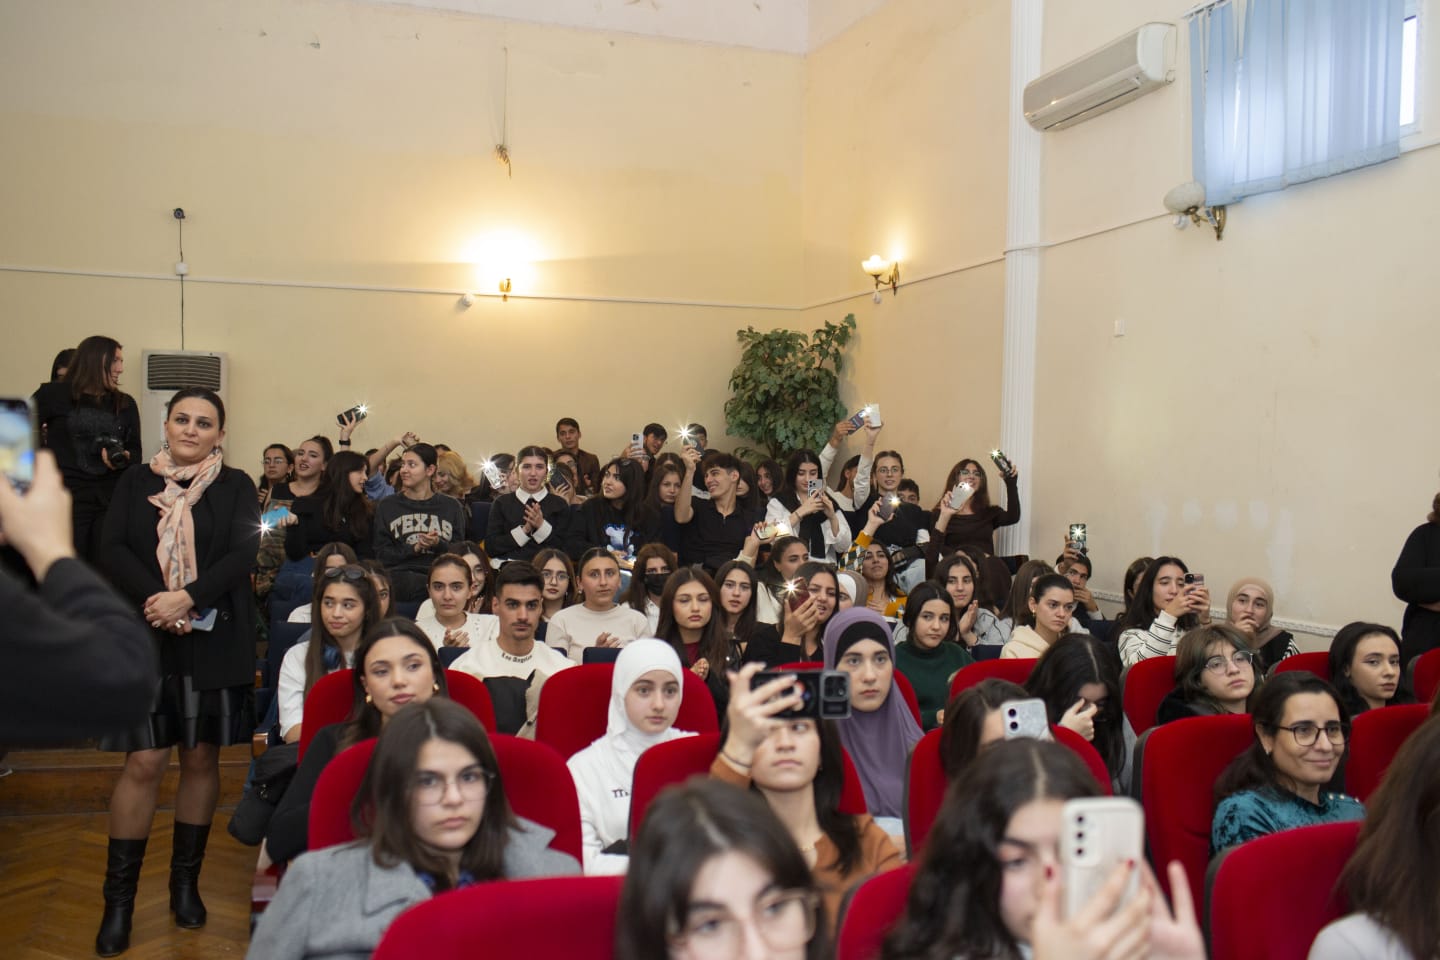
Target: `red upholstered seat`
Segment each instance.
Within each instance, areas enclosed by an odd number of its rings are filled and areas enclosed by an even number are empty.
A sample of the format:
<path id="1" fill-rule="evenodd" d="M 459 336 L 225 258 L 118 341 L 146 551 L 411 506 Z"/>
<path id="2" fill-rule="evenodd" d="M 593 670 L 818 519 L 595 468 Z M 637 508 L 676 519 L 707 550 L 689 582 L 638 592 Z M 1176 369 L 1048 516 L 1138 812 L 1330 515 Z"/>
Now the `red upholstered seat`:
<path id="1" fill-rule="evenodd" d="M 1343 822 L 1304 827 L 1267 835 L 1237 846 L 1219 854 L 1211 871 L 1213 879 L 1207 898 L 1212 960 L 1304 960 L 1322 927 L 1349 911 L 1343 891 L 1336 891 L 1336 880 L 1355 847 L 1361 823 Z M 1260 905 L 1275 904 L 1277 895 L 1283 900 L 1283 907 L 1265 909 Z"/>
<path id="2" fill-rule="evenodd" d="M 582 664 L 556 673 L 547 680 L 541 691 L 535 731 L 536 741 L 550 745 L 567 759 L 606 733 L 613 663 Z M 704 681 L 690 670 L 684 670 L 681 704 L 674 728 L 699 733 L 718 732 L 719 726 L 714 701 Z"/>
<path id="3" fill-rule="evenodd" d="M 1329 655 L 1327 651 L 1316 651 L 1296 654 L 1282 659 L 1274 666 L 1272 673 L 1277 673 L 1289 671 L 1308 671 L 1325 680 L 1330 681 L 1329 664 Z"/>
<path id="4" fill-rule="evenodd" d="M 317 681 L 305 698 L 303 710 L 299 754 L 302 759 L 315 734 L 324 726 L 345 721 L 349 716 L 354 701 L 353 672 L 347 669 L 331 673 Z M 484 683 L 471 675 L 447 669 L 445 673 L 447 688 L 450 698 L 471 710 L 489 733 L 494 733 L 496 728 L 493 704 Z"/>
<path id="5" fill-rule="evenodd" d="M 375 960 L 469 960 L 476 957 L 522 957 L 543 960 L 561 957 L 571 960 L 609 960 L 612 953 L 623 876 L 578 876 L 483 883 L 425 901 L 401 914 L 387 931 L 373 956 Z"/>
<path id="6" fill-rule="evenodd" d="M 1165 867 L 1171 860 L 1179 860 L 1185 868 L 1192 892 L 1203 890 L 1215 802 L 1213 797 L 1214 783 L 1226 768 L 1254 739 L 1252 719 L 1248 714 L 1190 717 L 1148 730 L 1142 751 L 1137 751 L 1139 766 L 1133 775 L 1141 780 L 1141 801 L 1144 808 L 1148 846 L 1161 885 L 1169 895 L 1169 883 Z"/>
<path id="7" fill-rule="evenodd" d="M 912 751 L 907 764 L 905 807 L 905 833 L 907 849 L 912 859 L 923 846 L 939 812 L 949 783 L 942 766 L 940 755 L 942 729 L 936 729 L 925 734 Z"/>
<path id="8" fill-rule="evenodd" d="M 1428 718 L 1430 708 L 1427 703 L 1382 707 L 1367 711 L 1354 718 L 1345 770 L 1346 792 L 1365 804 L 1380 783 L 1403 742 Z"/>
<path id="9" fill-rule="evenodd" d="M 1037 659 L 994 659 L 977 661 L 962 668 L 956 674 L 951 683 L 950 696 L 952 698 L 962 691 L 992 677 L 1009 681 L 1023 685 L 1033 670 Z"/>
<path id="10" fill-rule="evenodd" d="M 903 914 L 906 901 L 915 870 L 914 864 L 907 864 L 896 869 L 873 876 L 857 888 L 844 912 L 839 930 L 836 956 L 838 960 L 876 960 L 880 955 L 884 939 Z"/>
<path id="11" fill-rule="evenodd" d="M 1123 710 L 1137 737 L 1155 725 L 1159 706 L 1166 696 L 1175 689 L 1174 670 L 1176 657 L 1172 656 L 1146 658 L 1126 669 L 1122 678 Z"/>
<path id="12" fill-rule="evenodd" d="M 1426 652 L 1414 660 L 1413 682 L 1416 699 L 1422 703 L 1431 703 L 1440 689 L 1440 648 Z"/>
<path id="13" fill-rule="evenodd" d="M 583 853 L 578 798 L 568 767 L 557 752 L 545 745 L 505 735 L 493 735 L 489 738 L 495 751 L 507 799 L 514 813 L 556 831 L 549 846 L 580 860 Z M 349 813 L 377 741 L 369 739 L 342 751 L 327 765 L 318 780 L 311 800 L 308 825 L 310 850 L 355 840 Z"/>

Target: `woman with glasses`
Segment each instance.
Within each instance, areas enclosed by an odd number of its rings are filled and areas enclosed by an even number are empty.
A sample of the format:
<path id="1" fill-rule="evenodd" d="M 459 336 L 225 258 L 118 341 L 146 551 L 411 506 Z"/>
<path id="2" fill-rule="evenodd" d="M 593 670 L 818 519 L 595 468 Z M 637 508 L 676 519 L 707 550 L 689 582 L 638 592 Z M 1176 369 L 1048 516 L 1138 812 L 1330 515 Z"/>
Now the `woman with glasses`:
<path id="1" fill-rule="evenodd" d="M 165 447 L 147 464 L 125 472 L 116 485 L 111 510 L 106 514 L 101 540 L 101 560 L 113 584 L 151 626 L 161 665 L 150 715 L 138 726 L 101 737 L 100 749 L 126 751 L 124 767 L 111 799 L 104 917 L 95 943 L 98 954 L 112 957 L 128 948 L 135 893 L 160 789 L 174 746 L 179 746 L 180 777 L 176 795 L 170 879 L 170 906 L 178 926 L 194 928 L 204 925 L 207 913 L 198 893 L 198 878 L 218 797 L 220 747 L 250 742 L 255 726 L 253 695 L 255 636 L 250 575 L 258 547 L 259 517 L 255 487 L 245 472 L 224 465 L 225 408 L 218 395 L 201 387 L 177 391 L 166 406 Z"/>
<path id="2" fill-rule="evenodd" d="M 288 743 L 298 742 L 301 736 L 304 700 L 315 683 L 328 674 L 352 666 L 360 639 L 380 618 L 379 600 L 367 570 L 357 563 L 324 568 L 316 578 L 311 609 L 311 631 L 288 650 L 283 659 L 277 683 L 276 699 L 278 703 L 280 736 Z"/>
<path id="3" fill-rule="evenodd" d="M 1325 790 L 1340 767 L 1348 744 L 1350 718 L 1333 686 L 1306 671 L 1287 671 L 1270 677 L 1256 700 L 1252 714 L 1256 738 L 1248 750 L 1232 762 L 1215 786 L 1219 803 L 1212 822 L 1211 855 L 1233 845 L 1286 829 L 1320 823 L 1363 819 L 1365 809 L 1355 798 Z"/>
<path id="4" fill-rule="evenodd" d="M 507 800 L 495 753 L 479 721 L 466 708 L 444 699 L 433 699 L 426 703 L 404 707 L 384 728 L 351 810 L 360 841 L 306 854 L 294 862 L 255 931 L 247 956 L 275 960 L 371 955 L 389 924 L 405 909 L 440 893 L 490 881 L 574 873 L 574 859 L 548 848 L 552 832 L 514 815 Z"/>
<path id="5" fill-rule="evenodd" d="M 743 957 L 765 957 L 771 960 L 817 960 L 831 955 L 824 925 L 818 921 L 821 897 L 807 864 L 787 830 L 758 795 L 716 780 L 695 778 L 682 786 L 668 788 L 655 799 L 641 827 L 620 901 L 614 954 L 617 960 L 732 960 Z"/>
<path id="6" fill-rule="evenodd" d="M 1021 516 L 1021 506 L 1018 488 L 1018 470 L 1014 469 L 1002 477 L 1006 491 L 1006 506 L 1002 508 L 991 503 L 986 470 L 975 459 L 963 459 L 950 469 L 936 505 L 931 512 L 931 548 L 938 556 L 962 549 L 988 556 L 994 554 L 994 534 L 996 529 L 1018 523 Z M 967 484 L 972 492 L 957 509 L 953 503 L 952 496 L 961 483 Z"/>
<path id="7" fill-rule="evenodd" d="M 1178 643 L 1174 668 L 1175 688 L 1162 700 L 1157 711 L 1156 723 L 1162 724 L 1187 717 L 1247 713 L 1262 684 L 1262 676 L 1257 656 L 1249 647 L 1249 636 L 1229 624 L 1214 624 L 1189 630 Z"/>
<path id="8" fill-rule="evenodd" d="M 1376 623 L 1354 622 L 1343 626 L 1332 640 L 1328 660 L 1331 679 L 1339 694 L 1342 703 L 1353 717 L 1368 710 L 1399 704 L 1414 703 L 1414 697 L 1407 688 L 1401 666 L 1401 644 L 1399 636 L 1393 628 Z"/>
<path id="9" fill-rule="evenodd" d="M 291 480 L 291 472 L 293 468 L 295 456 L 289 447 L 280 443 L 274 443 L 264 449 L 262 457 L 262 478 L 256 492 L 263 512 L 268 508 L 269 499 L 274 491 Z"/>
<path id="10" fill-rule="evenodd" d="M 899 451 L 885 450 L 875 455 L 873 464 L 874 486 L 861 511 L 864 526 L 854 539 L 855 546 L 862 549 L 873 541 L 884 544 L 895 557 L 896 578 L 902 588 L 909 590 L 925 578 L 925 547 L 930 538 L 930 517 L 921 506 L 903 500 L 899 494 L 899 484 L 904 478 L 904 463 Z M 855 482 L 856 490 L 869 486 L 869 477 L 863 477 L 865 466 L 863 459 Z M 867 444 L 873 442 L 873 433 Z"/>

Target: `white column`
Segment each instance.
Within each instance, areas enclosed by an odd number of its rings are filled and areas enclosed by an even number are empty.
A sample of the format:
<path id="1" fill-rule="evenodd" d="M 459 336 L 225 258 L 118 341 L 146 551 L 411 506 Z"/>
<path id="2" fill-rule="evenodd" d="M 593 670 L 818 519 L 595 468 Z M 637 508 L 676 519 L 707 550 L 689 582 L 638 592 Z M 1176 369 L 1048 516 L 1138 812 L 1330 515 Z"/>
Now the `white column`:
<path id="1" fill-rule="evenodd" d="M 1023 116 L 1023 91 L 1026 83 L 1040 74 L 1044 0 L 1012 0 L 1009 118 L 1009 164 L 1001 430 L 1000 445 L 1020 469 L 1020 494 L 1024 510 L 1019 524 L 1002 529 L 997 547 L 1001 555 L 1031 553 L 1030 524 L 1034 501 L 1032 496 L 1036 333 L 1038 316 L 1041 162 L 1041 134 L 1029 126 Z"/>

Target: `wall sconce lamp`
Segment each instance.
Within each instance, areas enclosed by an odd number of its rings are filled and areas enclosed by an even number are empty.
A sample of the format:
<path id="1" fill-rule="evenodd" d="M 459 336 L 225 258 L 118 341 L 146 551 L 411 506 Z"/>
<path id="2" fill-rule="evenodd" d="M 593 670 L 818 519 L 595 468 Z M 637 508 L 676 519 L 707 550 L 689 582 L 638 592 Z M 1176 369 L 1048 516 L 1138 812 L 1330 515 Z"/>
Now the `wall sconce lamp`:
<path id="1" fill-rule="evenodd" d="M 881 290 L 882 286 L 887 285 L 891 288 L 893 294 L 898 294 L 899 265 L 897 261 L 893 262 L 882 259 L 878 254 L 873 254 L 861 263 L 862 269 L 873 278 L 875 283 L 874 302 L 879 304 L 882 299 Z"/>
<path id="2" fill-rule="evenodd" d="M 508 296 L 512 291 L 512 279 L 507 277 L 500 280 L 498 286 L 498 291 L 502 297 L 502 302 L 508 302 Z M 460 299 L 460 305 L 464 308 L 469 308 L 476 302 L 477 296 L 475 293 L 467 292 Z"/>
<path id="3" fill-rule="evenodd" d="M 1173 188 L 1165 195 L 1163 202 L 1166 208 L 1175 215 L 1174 225 L 1178 229 L 1184 229 L 1187 225 L 1187 219 L 1198 226 L 1207 224 L 1214 229 L 1217 242 L 1222 239 L 1226 221 L 1226 209 L 1224 205 L 1209 207 L 1205 205 L 1205 187 L 1198 182 L 1192 181 Z"/>

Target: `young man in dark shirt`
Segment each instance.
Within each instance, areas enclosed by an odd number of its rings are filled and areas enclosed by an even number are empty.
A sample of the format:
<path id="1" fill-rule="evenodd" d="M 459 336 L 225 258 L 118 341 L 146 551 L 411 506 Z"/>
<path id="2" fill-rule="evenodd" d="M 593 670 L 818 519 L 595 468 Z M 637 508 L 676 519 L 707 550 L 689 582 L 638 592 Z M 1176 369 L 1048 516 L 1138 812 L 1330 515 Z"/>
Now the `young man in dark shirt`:
<path id="1" fill-rule="evenodd" d="M 574 456 L 578 467 L 577 492 L 583 496 L 590 496 L 598 491 L 600 464 L 597 456 L 580 448 L 581 432 L 578 422 L 574 418 L 565 417 L 557 421 L 555 430 L 560 449 Z"/>
<path id="2" fill-rule="evenodd" d="M 731 454 L 711 452 L 706 458 L 704 483 L 710 499 L 684 496 L 684 492 L 691 487 L 702 454 L 694 447 L 687 447 L 680 453 L 686 464 L 686 474 L 682 482 L 682 494 L 675 503 L 675 520 L 681 527 L 680 563 L 688 565 L 701 564 L 712 573 L 741 552 L 746 538 L 763 519 L 765 509 L 743 510 L 737 503 L 740 464 Z"/>
<path id="3" fill-rule="evenodd" d="M 422 601 L 426 596 L 428 570 L 434 557 L 450 551 L 452 543 L 463 540 L 466 524 L 465 509 L 456 499 L 434 492 L 432 482 L 437 460 L 436 448 L 426 443 L 417 443 L 403 454 L 398 475 L 398 493 L 376 503 L 373 527 L 375 555 L 391 576 L 394 599 L 405 601 Z"/>

